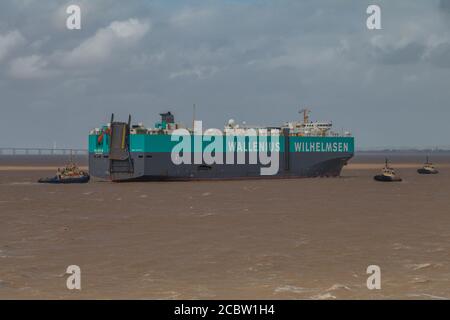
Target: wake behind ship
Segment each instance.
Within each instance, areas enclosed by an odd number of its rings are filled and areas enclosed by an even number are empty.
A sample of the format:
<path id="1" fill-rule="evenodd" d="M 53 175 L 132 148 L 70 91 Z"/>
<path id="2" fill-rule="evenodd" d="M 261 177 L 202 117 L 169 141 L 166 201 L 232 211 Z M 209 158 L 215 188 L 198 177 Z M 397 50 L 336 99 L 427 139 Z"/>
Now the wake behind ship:
<path id="1" fill-rule="evenodd" d="M 279 127 L 251 127 L 237 124 L 231 119 L 222 131 L 208 134 L 209 138 L 204 139 L 195 128 L 185 128 L 180 124 L 175 122 L 174 115 L 170 112 L 161 114 L 161 121 L 155 124 L 155 128 L 148 128 L 141 124 L 132 125 L 130 116 L 127 122 L 116 122 L 113 115 L 109 124 L 91 131 L 89 138 L 89 169 L 92 176 L 115 181 L 154 180 L 158 181 L 175 180 L 247 179 L 272 178 L 333 177 L 339 176 L 343 167 L 354 154 L 354 139 L 349 132 L 340 134 L 331 131 L 332 126 L 331 122 L 309 122 L 309 110 L 302 110 L 303 122 L 298 121 L 288 122 Z M 174 152 L 179 141 L 172 136 L 181 129 L 184 129 L 193 147 L 187 151 L 183 150 L 179 156 L 189 160 L 181 164 L 174 160 Z M 268 164 L 254 162 L 257 153 L 263 151 L 275 158 L 277 165 L 276 170 L 270 174 L 261 174 Z M 206 161 L 203 156 L 211 147 L 213 141 L 219 142 L 220 150 L 215 150 L 211 153 L 215 159 L 229 159 L 233 161 Z M 245 136 L 245 132 L 253 129 L 257 132 L 256 136 Z"/>

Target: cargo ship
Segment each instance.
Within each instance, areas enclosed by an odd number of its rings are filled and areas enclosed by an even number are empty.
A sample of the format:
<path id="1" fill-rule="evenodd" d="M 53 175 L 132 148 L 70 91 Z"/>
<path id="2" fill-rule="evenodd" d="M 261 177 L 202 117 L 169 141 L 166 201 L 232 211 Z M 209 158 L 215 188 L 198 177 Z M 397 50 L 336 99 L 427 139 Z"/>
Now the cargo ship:
<path id="1" fill-rule="evenodd" d="M 244 123 L 238 124 L 232 119 L 228 121 L 223 130 L 211 129 L 203 131 L 201 121 L 193 121 L 193 128 L 186 128 L 175 120 L 174 115 L 170 112 L 160 114 L 161 120 L 151 128 L 145 127 L 142 123 L 132 124 L 130 115 L 127 122 L 116 122 L 112 114 L 110 123 L 92 130 L 89 135 L 89 171 L 92 176 L 113 181 L 147 181 L 252 179 L 326 177 L 338 177 L 342 169 L 354 155 L 354 138 L 350 132 L 337 133 L 332 131 L 332 122 L 314 122 L 309 120 L 309 110 L 305 109 L 300 111 L 304 118 L 286 123 L 278 127 L 265 127 L 249 126 Z"/>

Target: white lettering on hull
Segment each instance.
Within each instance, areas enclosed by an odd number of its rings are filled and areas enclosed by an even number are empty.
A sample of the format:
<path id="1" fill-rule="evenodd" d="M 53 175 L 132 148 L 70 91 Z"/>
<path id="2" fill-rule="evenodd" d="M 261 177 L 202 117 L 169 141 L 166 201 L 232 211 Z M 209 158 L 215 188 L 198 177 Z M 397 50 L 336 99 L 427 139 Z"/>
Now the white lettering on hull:
<path id="1" fill-rule="evenodd" d="M 325 142 L 327 143 L 321 142 L 296 142 L 294 145 L 294 151 L 297 152 L 349 152 L 349 143 L 345 142 Z"/>

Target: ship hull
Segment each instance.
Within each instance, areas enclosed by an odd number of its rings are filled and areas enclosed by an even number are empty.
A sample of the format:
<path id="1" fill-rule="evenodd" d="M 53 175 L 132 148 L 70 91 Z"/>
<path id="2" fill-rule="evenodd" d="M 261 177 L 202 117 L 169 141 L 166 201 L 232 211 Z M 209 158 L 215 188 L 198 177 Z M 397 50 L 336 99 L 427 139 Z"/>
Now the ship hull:
<path id="1" fill-rule="evenodd" d="M 116 130 L 123 134 L 109 136 L 101 140 L 98 135 L 90 135 L 89 140 L 89 169 L 92 176 L 114 181 L 131 181 L 142 180 L 146 181 L 256 179 L 317 177 L 335 177 L 340 175 L 342 168 L 353 155 L 354 151 L 354 137 L 319 137 L 283 136 L 270 138 L 264 137 L 253 138 L 247 137 L 231 137 L 214 136 L 215 149 L 211 148 L 214 144 L 201 136 L 181 136 L 136 134 L 127 136 L 126 125 L 122 124 L 122 130 Z M 178 148 L 186 144 L 186 148 Z"/>
<path id="2" fill-rule="evenodd" d="M 116 164 L 106 155 L 89 153 L 89 168 L 91 176 L 114 181 L 178 181 L 201 180 L 226 180 L 249 179 L 279 179 L 321 177 L 336 177 L 340 175 L 343 167 L 353 156 L 353 152 L 336 152 L 298 153 L 290 152 L 288 156 L 280 152 L 278 171 L 272 175 L 261 175 L 261 168 L 268 167 L 257 164 L 216 164 L 210 165 L 204 164 L 183 164 L 177 165 L 172 162 L 170 153 L 166 152 L 144 153 L 140 152 L 136 153 L 131 152 L 129 159 L 122 162 L 124 170 L 117 170 Z"/>

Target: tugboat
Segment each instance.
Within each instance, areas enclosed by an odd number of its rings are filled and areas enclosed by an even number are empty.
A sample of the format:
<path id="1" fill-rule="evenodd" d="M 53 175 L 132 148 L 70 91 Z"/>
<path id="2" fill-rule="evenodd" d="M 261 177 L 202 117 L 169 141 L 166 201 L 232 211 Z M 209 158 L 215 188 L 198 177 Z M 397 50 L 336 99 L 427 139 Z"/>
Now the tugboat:
<path id="1" fill-rule="evenodd" d="M 424 166 L 416 171 L 420 174 L 437 174 L 438 172 L 438 171 L 431 162 L 430 163 L 427 155 L 426 159 L 426 163 L 423 165 Z"/>
<path id="2" fill-rule="evenodd" d="M 50 178 L 42 178 L 38 180 L 39 183 L 62 184 L 85 183 L 89 182 L 90 178 L 88 173 L 79 169 L 73 162 L 68 163 L 70 164 L 61 169 L 59 167 L 55 176 Z"/>
<path id="3" fill-rule="evenodd" d="M 388 165 L 388 159 L 386 158 L 384 167 L 381 174 L 374 176 L 374 180 L 384 182 L 401 182 L 402 180 L 400 177 L 396 176 L 395 170 Z"/>

